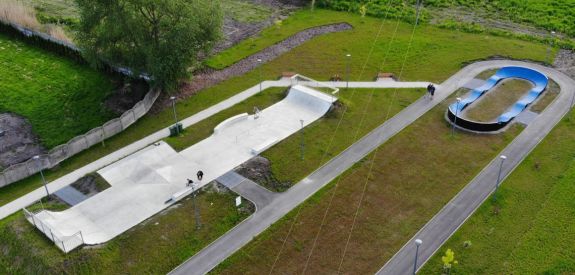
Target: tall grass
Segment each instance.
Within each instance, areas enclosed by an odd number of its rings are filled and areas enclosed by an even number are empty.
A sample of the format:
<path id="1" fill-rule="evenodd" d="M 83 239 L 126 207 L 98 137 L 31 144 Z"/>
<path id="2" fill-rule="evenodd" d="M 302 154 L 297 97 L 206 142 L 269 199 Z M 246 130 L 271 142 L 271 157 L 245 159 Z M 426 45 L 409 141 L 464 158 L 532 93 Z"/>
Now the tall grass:
<path id="1" fill-rule="evenodd" d="M 37 30 L 41 30 L 42 26 L 36 18 L 35 10 L 29 6 L 25 6 L 22 2 L 15 0 L 4 0 L 0 2 L 0 20 L 6 23 L 12 23 L 16 24 L 32 29 Z"/>
<path id="2" fill-rule="evenodd" d="M 26 5 L 22 2 L 17 0 L 2 0 L 0 3 L 0 21 L 19 25 L 39 32 L 44 32 L 57 39 L 62 40 L 67 42 L 71 42 L 71 39 L 66 34 L 64 30 L 59 26 L 51 24 L 49 25 L 42 25 L 37 19 L 35 9 Z"/>

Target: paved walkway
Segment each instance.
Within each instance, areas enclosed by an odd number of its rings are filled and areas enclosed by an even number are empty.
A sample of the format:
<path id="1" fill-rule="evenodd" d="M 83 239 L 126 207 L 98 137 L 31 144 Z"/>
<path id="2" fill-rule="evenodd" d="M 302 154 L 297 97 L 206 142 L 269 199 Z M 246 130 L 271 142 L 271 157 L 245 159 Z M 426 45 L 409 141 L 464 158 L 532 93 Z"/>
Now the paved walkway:
<path id="1" fill-rule="evenodd" d="M 205 274 L 242 247 L 304 201 L 389 139 L 423 115 L 481 72 L 489 69 L 511 65 L 531 67 L 542 71 L 557 81 L 566 90 L 544 113 L 506 148 L 504 152 L 509 156 L 508 163 L 504 172 L 506 176 L 541 139 L 546 135 L 568 110 L 565 99 L 574 94 L 572 80 L 554 70 L 522 62 L 500 60 L 480 62 L 467 66 L 439 86 L 433 100 L 420 99 L 368 134 L 290 189 L 275 198 L 268 206 L 263 208 L 172 271 L 171 274 Z M 467 195 L 462 198 L 461 194 L 431 221 L 432 225 L 421 231 L 415 238 L 423 238 L 425 243 L 420 252 L 420 264 L 427 260 L 433 253 L 459 226 L 488 195 L 493 189 L 493 170 L 497 164 L 496 159 L 478 176 L 484 184 L 467 192 L 469 186 L 475 186 L 474 181 L 461 192 Z M 409 267 L 413 268 L 411 240 L 380 272 L 387 274 L 410 274 Z M 468 211 L 458 211 L 465 208 Z"/>
<path id="2" fill-rule="evenodd" d="M 51 193 L 67 186 L 73 183 L 84 176 L 100 169 L 134 153 L 157 141 L 169 136 L 169 126 L 150 135 L 97 160 L 70 173 L 49 183 L 48 188 Z M 195 114 L 185 119 L 181 122 L 185 128 L 189 127 L 215 114 L 249 98 L 259 92 L 260 88 L 258 84 L 223 101 Z M 46 191 L 41 187 L 1 207 L 0 208 L 0 220 L 39 200 L 46 195 Z M 363 87 L 368 83 L 372 83 L 374 88 L 388 88 L 392 87 L 411 88 L 416 88 L 421 86 L 421 82 L 383 82 L 378 82 L 350 82 L 350 87 L 360 86 Z M 274 87 L 289 87 L 292 83 L 288 78 L 275 81 L 266 81 L 262 82 L 262 89 Z"/>

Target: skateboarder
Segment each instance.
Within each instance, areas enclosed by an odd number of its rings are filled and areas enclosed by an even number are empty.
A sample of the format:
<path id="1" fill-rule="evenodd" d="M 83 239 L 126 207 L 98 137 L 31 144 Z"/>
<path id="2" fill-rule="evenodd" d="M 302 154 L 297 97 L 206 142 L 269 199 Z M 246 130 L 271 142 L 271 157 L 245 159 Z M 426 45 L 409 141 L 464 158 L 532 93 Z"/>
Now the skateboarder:
<path id="1" fill-rule="evenodd" d="M 193 186 L 194 182 L 190 179 L 187 179 L 188 183 L 187 181 L 187 187 L 189 187 Z"/>
<path id="2" fill-rule="evenodd" d="M 200 180 L 201 181 L 203 177 L 204 174 L 203 171 L 202 172 L 201 170 L 197 172 L 197 176 L 198 180 Z"/>

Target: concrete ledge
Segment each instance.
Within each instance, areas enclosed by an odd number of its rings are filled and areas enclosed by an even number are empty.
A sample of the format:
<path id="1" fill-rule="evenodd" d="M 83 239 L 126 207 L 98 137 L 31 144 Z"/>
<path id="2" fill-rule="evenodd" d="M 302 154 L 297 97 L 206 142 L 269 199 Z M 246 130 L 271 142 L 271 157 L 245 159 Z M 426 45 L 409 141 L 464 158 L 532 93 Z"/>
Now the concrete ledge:
<path id="1" fill-rule="evenodd" d="M 249 117 L 247 113 L 243 113 L 229 118 L 225 120 L 219 124 L 214 128 L 214 134 L 217 134 L 221 132 L 222 130 L 223 129 L 232 125 L 236 123 L 244 120 L 248 118 Z"/>
<path id="2" fill-rule="evenodd" d="M 251 153 L 254 155 L 257 155 L 266 150 L 274 145 L 278 142 L 277 138 L 272 138 L 265 141 L 265 142 L 251 149 Z"/>

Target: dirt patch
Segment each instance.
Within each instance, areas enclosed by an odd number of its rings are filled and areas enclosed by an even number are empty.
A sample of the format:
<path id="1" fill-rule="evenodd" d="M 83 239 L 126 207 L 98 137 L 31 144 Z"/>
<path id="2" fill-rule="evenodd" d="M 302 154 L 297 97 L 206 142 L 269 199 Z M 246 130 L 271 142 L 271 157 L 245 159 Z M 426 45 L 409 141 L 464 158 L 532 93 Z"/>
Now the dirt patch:
<path id="1" fill-rule="evenodd" d="M 439 24 L 448 19 L 453 20 L 457 22 L 477 24 L 489 28 L 493 28 L 508 31 L 513 33 L 522 34 L 539 37 L 549 37 L 549 32 L 535 27 L 517 23 L 502 19 L 503 17 L 496 13 L 484 12 L 477 10 L 468 9 L 464 7 L 450 7 L 443 9 L 435 9 L 429 10 L 432 16 L 430 24 Z"/>
<path id="2" fill-rule="evenodd" d="M 27 119 L 12 113 L 6 113 L 4 114 L 0 114 L 0 169 L 6 168 L 12 165 L 20 163 L 25 161 L 36 155 L 44 154 L 47 151 L 42 147 L 39 138 L 34 133 L 31 125 Z"/>
<path id="3" fill-rule="evenodd" d="M 235 173 L 236 172 L 244 177 L 249 179 L 261 185 L 269 190 L 276 192 L 282 192 L 288 189 L 293 185 L 291 182 L 281 182 L 275 178 L 271 169 L 271 162 L 266 158 L 259 156 L 257 156 L 244 163 L 235 169 Z"/>
<path id="4" fill-rule="evenodd" d="M 143 80 L 135 80 L 118 85 L 119 87 L 105 100 L 104 105 L 106 108 L 118 116 L 122 114 L 133 107 L 135 104 L 143 99 L 149 90 L 149 85 Z"/>
<path id="5" fill-rule="evenodd" d="M 105 190 L 111 186 L 98 174 L 94 173 L 86 176 L 79 179 L 70 186 L 72 187 L 88 197 L 93 196 Z"/>
<path id="6" fill-rule="evenodd" d="M 568 50 L 560 50 L 557 55 L 554 61 L 554 67 L 558 69 L 558 70 L 575 79 L 575 52 Z"/>

